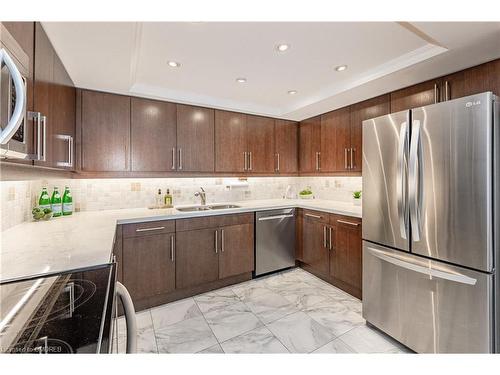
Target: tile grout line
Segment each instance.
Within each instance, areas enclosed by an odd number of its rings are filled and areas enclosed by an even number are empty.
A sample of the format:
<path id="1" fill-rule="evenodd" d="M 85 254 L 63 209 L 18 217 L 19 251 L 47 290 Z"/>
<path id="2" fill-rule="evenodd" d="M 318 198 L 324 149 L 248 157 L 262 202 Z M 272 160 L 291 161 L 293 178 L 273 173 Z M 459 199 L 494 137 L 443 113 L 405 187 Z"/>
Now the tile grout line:
<path id="1" fill-rule="evenodd" d="M 217 343 L 225 355 L 226 354 L 224 351 L 224 350 L 219 340 L 215 334 L 212 328 L 208 322 L 205 316 L 205 314 L 200 308 L 197 301 L 194 299 L 194 295 L 193 298 L 192 296 L 193 300 L 200 312 L 202 317 L 212 333 L 212 334 L 216 340 Z M 207 349 L 211 347 L 210 345 L 210 347 L 203 349 L 195 353 L 195 354 Z"/>

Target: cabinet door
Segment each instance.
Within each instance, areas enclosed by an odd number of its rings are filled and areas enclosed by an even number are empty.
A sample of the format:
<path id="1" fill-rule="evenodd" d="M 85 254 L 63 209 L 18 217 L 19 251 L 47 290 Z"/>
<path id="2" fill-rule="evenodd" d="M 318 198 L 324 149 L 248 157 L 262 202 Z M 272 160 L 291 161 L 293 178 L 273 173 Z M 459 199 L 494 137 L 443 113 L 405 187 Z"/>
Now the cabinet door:
<path id="1" fill-rule="evenodd" d="M 321 149 L 320 166 L 322 172 L 344 171 L 347 170 L 348 165 L 347 161 L 348 155 L 347 151 L 351 146 L 350 109 L 346 107 L 328 113 L 321 116 Z"/>
<path id="2" fill-rule="evenodd" d="M 388 114 L 390 113 L 390 96 L 387 94 L 358 103 L 351 106 L 350 115 L 350 119 L 351 149 L 349 153 L 349 166 L 351 171 L 362 171 L 362 122 L 366 120 Z"/>
<path id="3" fill-rule="evenodd" d="M 51 167 L 53 164 L 52 150 L 54 134 L 53 129 L 51 107 L 51 87 L 53 83 L 54 51 L 49 39 L 40 23 L 37 22 L 35 26 L 35 53 L 34 76 L 34 112 L 40 112 L 44 117 L 46 133 L 42 136 L 46 144 L 41 146 L 45 153 L 45 160 L 35 161 L 35 165 Z"/>
<path id="4" fill-rule="evenodd" d="M 123 281 L 133 300 L 139 300 L 149 297 L 170 292 L 175 289 L 175 257 L 171 245 L 176 234 L 171 234 L 148 235 L 139 237 L 125 238 L 123 241 Z"/>
<path id="5" fill-rule="evenodd" d="M 81 114 L 81 144 L 82 142 L 81 159 L 82 170 L 87 171 L 128 171 L 130 163 L 129 161 L 130 141 L 130 97 L 118 95 L 84 90 L 82 93 Z"/>
<path id="6" fill-rule="evenodd" d="M 336 280 L 341 281 L 341 286 L 347 286 L 359 291 L 361 290 L 362 274 L 362 261 L 361 254 L 362 250 L 361 227 L 361 220 L 356 218 L 342 218 L 337 218 L 334 224 L 335 230 L 335 243 L 330 254 L 330 275 Z M 350 294 L 354 291 L 349 290 Z"/>
<path id="7" fill-rule="evenodd" d="M 218 264 L 219 262 L 219 249 L 220 239 L 217 229 L 201 229 L 176 233 L 176 288 L 180 289 L 197 285 L 217 280 L 219 276 Z"/>
<path id="8" fill-rule="evenodd" d="M 219 279 L 254 271 L 254 226 L 251 224 L 244 224 L 224 227 L 220 229 L 220 242 L 219 265 Z"/>
<path id="9" fill-rule="evenodd" d="M 274 163 L 274 119 L 257 116 L 247 115 L 246 118 L 247 141 L 248 161 L 248 171 L 256 173 L 273 173 L 275 168 Z"/>
<path id="10" fill-rule="evenodd" d="M 299 168 L 300 172 L 317 172 L 318 170 L 317 156 L 321 149 L 321 127 L 320 116 L 300 121 L 299 130 Z"/>
<path id="11" fill-rule="evenodd" d="M 443 83 L 443 87 L 442 91 L 443 95 L 443 100 L 448 99 L 453 99 L 476 94 L 488 91 L 491 91 L 497 95 L 500 95 L 500 59 L 499 59 L 452 74 L 442 78 Z"/>
<path id="12" fill-rule="evenodd" d="M 302 244 L 303 262 L 307 264 L 322 275 L 328 275 L 329 267 L 328 239 L 327 236 L 328 228 L 326 223 L 309 218 L 305 213 L 303 217 Z"/>
<path id="13" fill-rule="evenodd" d="M 390 93 L 391 104 L 390 102 L 390 109 L 392 113 L 423 106 L 438 102 L 440 98 L 440 88 L 441 82 L 438 80 L 431 80 Z"/>
<path id="14" fill-rule="evenodd" d="M 131 171 L 141 171 L 162 172 L 175 170 L 176 150 L 176 105 L 172 103 L 136 98 L 132 98 L 131 103 Z"/>
<path id="15" fill-rule="evenodd" d="M 73 83 L 60 59 L 56 54 L 54 58 L 53 76 L 54 82 L 50 89 L 51 121 L 52 131 L 53 137 L 51 141 L 53 166 L 70 170 L 74 169 L 74 147 L 75 129 L 76 107 L 76 90 Z"/>
<path id="16" fill-rule="evenodd" d="M 283 120 L 275 120 L 275 169 L 277 173 L 294 173 L 298 172 L 298 123 L 293 121 Z"/>
<path id="17" fill-rule="evenodd" d="M 245 154 L 247 151 L 247 144 L 246 115 L 238 113 L 215 110 L 215 147 L 216 151 L 215 158 L 215 168 L 216 172 L 244 172 L 246 164 L 245 159 Z"/>
<path id="18" fill-rule="evenodd" d="M 214 140 L 215 136 L 214 121 L 214 110 L 211 109 L 177 104 L 177 146 L 179 151 L 180 157 L 178 161 L 179 170 L 184 171 L 207 172 L 213 172 L 215 165 L 215 159 Z"/>

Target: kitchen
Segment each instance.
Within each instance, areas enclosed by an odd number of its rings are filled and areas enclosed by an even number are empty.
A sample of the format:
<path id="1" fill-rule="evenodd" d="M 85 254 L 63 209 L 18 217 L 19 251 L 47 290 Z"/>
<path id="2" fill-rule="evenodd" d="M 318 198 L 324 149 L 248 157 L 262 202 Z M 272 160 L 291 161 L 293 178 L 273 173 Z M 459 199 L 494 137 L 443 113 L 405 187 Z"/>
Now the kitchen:
<path id="1" fill-rule="evenodd" d="M 1 60 L 1 155 L 0 350 L 7 353 L 273 353 L 402 353 L 498 353 L 500 349 L 500 315 L 497 268 L 500 238 L 497 230 L 500 141 L 497 129 L 500 122 L 500 23 L 496 22 L 287 22 L 4 22 L 0 22 Z M 302 76 L 305 64 L 312 72 Z"/>

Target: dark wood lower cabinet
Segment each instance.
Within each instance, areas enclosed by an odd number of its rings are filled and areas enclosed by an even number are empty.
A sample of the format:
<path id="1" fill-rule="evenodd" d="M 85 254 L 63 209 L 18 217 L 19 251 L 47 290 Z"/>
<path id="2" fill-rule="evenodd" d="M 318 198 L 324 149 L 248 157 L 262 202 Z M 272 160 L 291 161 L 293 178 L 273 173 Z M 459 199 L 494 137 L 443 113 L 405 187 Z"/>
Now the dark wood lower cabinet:
<path id="1" fill-rule="evenodd" d="M 170 292 L 175 289 L 175 276 L 176 272 L 175 261 L 172 245 L 175 239 L 175 233 L 169 234 L 161 234 L 149 235 L 127 238 L 123 239 L 123 265 L 122 272 L 123 281 L 134 301 L 143 299 Z"/>
<path id="2" fill-rule="evenodd" d="M 220 229 L 221 242 L 219 258 L 219 278 L 224 278 L 244 273 L 253 271 L 254 267 L 254 226 L 251 224 L 244 224 L 242 225 L 237 225 L 224 227 Z"/>
<path id="3" fill-rule="evenodd" d="M 215 246 L 216 244 L 215 236 L 218 236 L 217 229 L 211 228 L 206 229 L 193 230 L 182 232 L 177 232 L 176 245 L 176 264 L 177 268 L 176 279 L 176 287 L 179 289 L 190 287 L 217 280 L 219 277 L 219 256 Z"/>
<path id="4" fill-rule="evenodd" d="M 329 265 L 328 258 L 329 260 L 329 253 L 326 245 L 327 225 L 323 222 L 307 216 L 304 216 L 303 221 L 303 229 L 302 233 L 303 241 L 303 262 L 309 265 L 314 270 L 322 275 L 328 275 Z"/>

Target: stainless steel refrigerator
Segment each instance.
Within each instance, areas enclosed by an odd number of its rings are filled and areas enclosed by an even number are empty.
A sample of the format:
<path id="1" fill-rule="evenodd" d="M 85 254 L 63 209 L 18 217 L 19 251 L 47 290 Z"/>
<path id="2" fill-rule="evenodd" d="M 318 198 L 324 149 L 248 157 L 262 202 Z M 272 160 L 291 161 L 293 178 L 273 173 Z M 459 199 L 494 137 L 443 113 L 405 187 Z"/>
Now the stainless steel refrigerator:
<path id="1" fill-rule="evenodd" d="M 500 105 L 497 97 L 488 92 L 363 121 L 363 317 L 370 323 L 415 351 L 425 353 L 487 353 L 500 351 L 500 284 L 498 270 L 500 254 Z"/>

